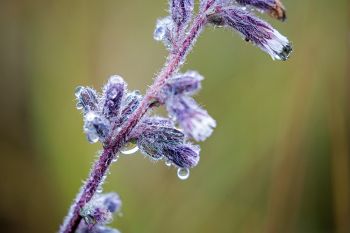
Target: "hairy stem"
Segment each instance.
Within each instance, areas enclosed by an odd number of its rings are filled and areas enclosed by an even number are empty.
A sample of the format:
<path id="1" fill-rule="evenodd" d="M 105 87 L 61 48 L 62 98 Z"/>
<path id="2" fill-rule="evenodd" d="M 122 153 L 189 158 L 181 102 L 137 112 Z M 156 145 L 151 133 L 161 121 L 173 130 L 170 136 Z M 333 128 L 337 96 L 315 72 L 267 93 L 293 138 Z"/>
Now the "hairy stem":
<path id="1" fill-rule="evenodd" d="M 108 170 L 110 165 L 117 155 L 123 144 L 129 139 L 129 135 L 132 130 L 150 108 L 151 105 L 154 99 L 162 88 L 168 78 L 172 76 L 181 66 L 185 58 L 191 49 L 196 39 L 206 24 L 206 16 L 202 11 L 194 20 L 193 24 L 185 38 L 179 46 L 177 50 L 174 54 L 170 54 L 164 67 L 157 76 L 153 85 L 148 90 L 142 101 L 137 109 L 123 125 L 118 134 L 108 144 L 104 146 L 103 151 L 94 165 L 88 179 L 77 196 L 70 209 L 69 213 L 60 229 L 60 233 L 74 233 L 77 229 L 81 221 L 80 211 L 86 203 L 90 201 L 102 183 Z M 215 1 L 211 0 L 206 5 L 205 10 L 209 8 Z"/>

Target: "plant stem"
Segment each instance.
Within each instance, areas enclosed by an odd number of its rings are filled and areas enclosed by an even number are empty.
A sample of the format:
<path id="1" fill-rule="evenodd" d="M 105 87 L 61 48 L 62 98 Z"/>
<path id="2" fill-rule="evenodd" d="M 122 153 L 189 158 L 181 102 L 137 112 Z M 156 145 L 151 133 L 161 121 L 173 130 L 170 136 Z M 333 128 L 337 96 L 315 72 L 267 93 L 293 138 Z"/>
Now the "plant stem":
<path id="1" fill-rule="evenodd" d="M 170 54 L 164 67 L 156 78 L 154 83 L 148 90 L 142 101 L 137 109 L 123 125 L 116 137 L 111 140 L 111 142 L 104 146 L 103 151 L 94 165 L 87 180 L 71 207 L 69 213 L 65 219 L 64 224 L 61 226 L 60 233 L 74 233 L 77 229 L 81 221 L 80 211 L 86 203 L 90 201 L 96 192 L 96 191 L 102 184 L 110 165 L 123 145 L 128 141 L 129 134 L 150 108 L 152 102 L 162 88 L 168 78 L 172 76 L 181 66 L 185 58 L 191 49 L 196 39 L 206 24 L 206 15 L 200 12 L 194 20 L 194 22 L 187 35 L 178 48 L 177 52 L 173 54 Z M 209 8 L 215 1 L 211 0 L 207 4 L 205 10 Z"/>

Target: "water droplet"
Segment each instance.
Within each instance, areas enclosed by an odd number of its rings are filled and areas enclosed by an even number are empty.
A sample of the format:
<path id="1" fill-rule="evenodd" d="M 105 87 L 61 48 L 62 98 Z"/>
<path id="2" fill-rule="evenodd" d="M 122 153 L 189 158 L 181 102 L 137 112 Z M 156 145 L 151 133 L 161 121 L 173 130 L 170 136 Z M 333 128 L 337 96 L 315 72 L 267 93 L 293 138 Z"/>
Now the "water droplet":
<path id="1" fill-rule="evenodd" d="M 84 88 L 83 86 L 78 86 L 75 90 L 75 96 L 79 98 L 81 93 Z"/>
<path id="2" fill-rule="evenodd" d="M 118 160 L 119 156 L 118 154 L 116 155 L 115 156 L 112 160 L 112 162 L 116 162 Z"/>
<path id="3" fill-rule="evenodd" d="M 111 90 L 111 91 L 108 95 L 109 98 L 111 99 L 115 99 L 117 97 L 118 93 L 116 89 L 115 89 Z M 110 102 L 113 103 L 115 102 Z"/>
<path id="4" fill-rule="evenodd" d="M 165 164 L 167 167 L 171 167 L 172 166 L 172 162 L 170 160 L 166 160 L 165 163 Z"/>
<path id="5" fill-rule="evenodd" d="M 79 101 L 76 105 L 76 108 L 79 110 L 83 109 L 83 104 L 80 102 Z"/>
<path id="6" fill-rule="evenodd" d="M 97 143 L 99 140 L 99 138 L 97 134 L 93 132 L 86 132 L 87 134 L 87 138 L 90 143 Z"/>
<path id="7" fill-rule="evenodd" d="M 110 77 L 109 81 L 112 83 L 119 83 L 123 82 L 123 78 L 121 76 L 117 75 L 114 75 Z"/>
<path id="8" fill-rule="evenodd" d="M 177 173 L 178 178 L 181 180 L 185 180 L 189 178 L 190 172 L 188 168 L 178 168 Z"/>
<path id="9" fill-rule="evenodd" d="M 129 155 L 134 153 L 138 151 L 139 150 L 138 146 L 135 143 L 129 142 L 127 143 L 123 146 L 123 147 L 120 152 L 125 155 Z"/>
<path id="10" fill-rule="evenodd" d="M 159 25 L 158 27 L 158 24 L 154 32 L 153 37 L 156 41 L 162 41 L 164 39 L 166 32 L 166 27 L 165 29 L 164 25 Z"/>

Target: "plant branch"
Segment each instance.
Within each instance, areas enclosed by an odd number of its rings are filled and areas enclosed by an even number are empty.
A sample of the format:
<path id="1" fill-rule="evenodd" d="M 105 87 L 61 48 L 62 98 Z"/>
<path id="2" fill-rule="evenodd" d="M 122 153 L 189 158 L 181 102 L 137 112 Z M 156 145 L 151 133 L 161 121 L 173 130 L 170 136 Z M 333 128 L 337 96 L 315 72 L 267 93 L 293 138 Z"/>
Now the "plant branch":
<path id="1" fill-rule="evenodd" d="M 207 21 L 204 11 L 213 5 L 214 0 L 209 0 L 206 5 L 203 12 L 199 13 L 196 17 L 187 35 L 180 45 L 175 53 L 170 54 L 164 67 L 157 76 L 153 85 L 148 90 L 142 101 L 137 109 L 123 125 L 119 132 L 108 144 L 104 145 L 103 151 L 94 165 L 88 179 L 77 196 L 70 209 L 69 213 L 60 229 L 60 233 L 74 233 L 77 229 L 81 221 L 80 211 L 86 203 L 90 201 L 103 182 L 103 181 L 111 163 L 117 156 L 117 154 L 121 148 L 128 140 L 129 134 L 146 113 L 151 107 L 152 103 L 164 85 L 167 79 L 173 75 L 181 66 L 185 58 L 190 51 L 196 39 L 204 27 Z"/>

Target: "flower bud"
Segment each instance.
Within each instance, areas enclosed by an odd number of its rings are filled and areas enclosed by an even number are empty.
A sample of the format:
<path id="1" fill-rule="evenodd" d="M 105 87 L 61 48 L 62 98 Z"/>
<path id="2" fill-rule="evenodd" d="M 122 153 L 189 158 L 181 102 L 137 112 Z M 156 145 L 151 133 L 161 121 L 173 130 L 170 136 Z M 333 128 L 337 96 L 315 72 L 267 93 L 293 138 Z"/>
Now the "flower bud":
<path id="1" fill-rule="evenodd" d="M 124 92 L 126 88 L 126 84 L 122 78 L 122 77 L 115 75 L 111 76 L 108 82 L 105 86 L 103 90 L 103 109 L 102 111 L 106 118 L 109 119 L 114 119 L 118 117 L 120 112 L 120 109 Z"/>
<path id="2" fill-rule="evenodd" d="M 109 121 L 102 116 L 96 113 L 97 112 L 90 111 L 85 115 L 84 120 L 84 126 L 83 128 L 89 142 L 91 143 L 95 143 L 100 140 L 102 142 L 106 139 L 109 133 L 110 129 L 110 125 Z"/>
<path id="3" fill-rule="evenodd" d="M 165 127 L 157 126 L 149 126 L 142 129 L 145 130 L 141 133 L 137 139 L 137 144 L 139 148 L 142 153 L 149 156 L 153 159 L 157 160 L 162 158 L 165 154 L 164 148 L 174 147 L 175 146 L 184 144 L 184 134 L 180 131 L 174 128 Z"/>
<path id="4" fill-rule="evenodd" d="M 90 111 L 95 111 L 97 110 L 98 100 L 97 94 L 95 90 L 89 87 L 86 87 L 78 86 L 75 91 L 75 95 L 77 100 L 77 105 L 76 105 L 78 109 L 82 109 L 84 113 L 85 114 Z"/>
<path id="5" fill-rule="evenodd" d="M 83 218 L 84 219 L 86 224 L 90 229 L 96 225 L 103 225 L 107 224 L 111 222 L 113 218 L 112 213 L 119 211 L 121 206 L 121 201 L 119 197 L 116 193 L 109 193 L 105 194 L 101 194 L 95 197 L 84 206 L 80 212 L 80 214 Z"/>
<path id="6" fill-rule="evenodd" d="M 181 94 L 192 95 L 199 91 L 201 87 L 201 82 L 204 78 L 198 72 L 194 71 L 187 71 L 186 73 L 182 74 L 178 74 L 168 79 L 164 88 L 164 91 L 167 92 L 167 95 L 176 95 Z"/>
<path id="7" fill-rule="evenodd" d="M 172 18 L 175 23 L 178 27 L 181 27 L 182 25 L 186 25 L 190 20 L 192 17 L 193 12 L 194 8 L 194 1 L 192 0 L 171 0 L 169 1 L 170 11 L 169 9 Z"/>
<path id="8" fill-rule="evenodd" d="M 123 100 L 122 105 L 122 109 L 120 118 L 120 122 L 121 124 L 127 120 L 130 115 L 134 112 L 139 105 L 142 100 L 143 97 L 139 91 L 135 91 L 127 93 L 126 98 Z"/>
<path id="9" fill-rule="evenodd" d="M 184 131 L 186 135 L 191 137 L 198 141 L 202 141 L 211 135 L 214 127 L 216 127 L 216 123 L 214 119 L 207 113 L 207 111 L 198 106 L 194 99 L 188 96 L 176 96 L 172 98 L 169 98 L 166 102 L 166 107 L 170 115 L 174 116 L 177 121 L 181 127 Z"/>
<path id="10" fill-rule="evenodd" d="M 181 168 L 191 168 L 197 165 L 200 159 L 199 154 L 200 150 L 199 146 L 196 146 L 188 144 L 187 145 L 183 145 L 171 147 L 164 148 L 163 152 L 166 158 L 170 161 L 177 166 Z"/>
<path id="11" fill-rule="evenodd" d="M 248 12 L 243 10 L 236 7 L 231 7 L 229 8 L 222 8 L 219 12 L 209 15 L 209 22 L 215 25 L 222 26 L 226 26 L 231 28 L 239 32 L 246 40 L 251 42 L 270 55 L 272 59 L 276 59 L 286 61 L 292 50 L 291 44 L 287 38 L 282 35 L 277 31 L 273 27 L 267 23 L 252 15 Z"/>

